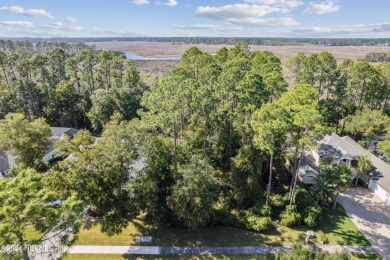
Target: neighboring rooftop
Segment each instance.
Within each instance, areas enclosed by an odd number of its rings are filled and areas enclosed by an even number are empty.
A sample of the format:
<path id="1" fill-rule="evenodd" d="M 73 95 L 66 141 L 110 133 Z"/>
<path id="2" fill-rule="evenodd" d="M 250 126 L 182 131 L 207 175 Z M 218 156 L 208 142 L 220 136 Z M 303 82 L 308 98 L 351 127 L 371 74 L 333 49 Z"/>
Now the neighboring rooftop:
<path id="1" fill-rule="evenodd" d="M 348 136 L 341 137 L 334 133 L 330 134 L 332 135 L 327 135 L 319 142 L 320 146 L 319 152 L 320 156 L 327 157 L 332 157 L 336 154 L 336 157 L 340 157 L 344 156 L 355 157 L 359 155 L 364 155 L 371 160 L 374 168 L 373 172 L 370 175 L 371 178 L 378 183 L 381 187 L 390 192 L 390 165 L 385 162 L 367 150 L 362 147 L 352 139 Z"/>
<path id="2" fill-rule="evenodd" d="M 50 139 L 52 140 L 52 139 L 56 140 L 60 138 L 65 134 L 71 137 L 79 131 L 79 129 L 70 128 L 56 127 L 51 127 L 51 135 Z"/>
<path id="3" fill-rule="evenodd" d="M 43 158 L 45 162 L 48 162 L 54 158 L 55 154 L 53 151 L 54 147 L 54 142 L 59 139 L 64 135 L 66 135 L 70 137 L 74 137 L 72 136 L 80 130 L 78 129 L 71 128 L 55 127 L 51 127 L 51 130 L 50 143 L 46 151 L 46 154 Z M 15 165 L 15 161 L 16 157 L 10 154 L 5 154 L 4 152 L 0 151 L 0 172 L 4 172 L 5 171 L 9 168 Z"/>

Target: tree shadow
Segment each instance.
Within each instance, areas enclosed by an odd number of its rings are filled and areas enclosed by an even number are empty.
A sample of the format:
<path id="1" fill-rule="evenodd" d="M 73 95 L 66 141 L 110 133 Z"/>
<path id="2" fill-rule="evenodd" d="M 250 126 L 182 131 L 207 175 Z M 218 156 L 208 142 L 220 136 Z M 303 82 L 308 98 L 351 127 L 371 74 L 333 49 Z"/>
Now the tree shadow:
<path id="1" fill-rule="evenodd" d="M 84 219 L 82 223 L 81 228 L 84 229 L 88 230 L 98 225 L 99 223 L 99 221 L 90 219 L 88 218 L 89 219 Z"/>

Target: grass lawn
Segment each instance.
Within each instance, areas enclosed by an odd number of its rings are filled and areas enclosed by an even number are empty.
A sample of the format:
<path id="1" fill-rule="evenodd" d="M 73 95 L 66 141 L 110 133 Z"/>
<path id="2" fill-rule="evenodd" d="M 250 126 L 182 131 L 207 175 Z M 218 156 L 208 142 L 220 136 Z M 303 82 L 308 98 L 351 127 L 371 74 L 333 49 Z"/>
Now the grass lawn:
<path id="1" fill-rule="evenodd" d="M 340 211 L 328 210 L 329 211 L 323 210 L 323 214 L 324 212 L 322 223 L 319 227 L 314 229 L 314 231 L 322 230 L 327 236 L 329 240 L 329 244 L 348 245 L 357 245 L 368 246 L 372 245 L 369 242 L 346 214 Z"/>
<path id="2" fill-rule="evenodd" d="M 182 229 L 166 228 L 159 228 L 145 225 L 142 219 L 135 219 L 121 234 L 110 237 L 100 232 L 100 223 L 91 223 L 82 228 L 79 234 L 78 245 L 134 245 L 134 236 L 147 235 L 153 236 L 154 242 L 149 245 L 176 246 L 233 246 L 268 245 L 291 245 L 296 243 L 303 242 L 306 235 L 306 231 L 311 229 L 303 226 L 292 228 L 281 227 L 262 233 L 247 231 L 239 229 L 226 227 L 210 227 L 194 231 L 190 231 Z M 313 229 L 315 232 L 321 230 L 326 234 L 331 245 L 370 245 L 370 244 L 347 216 L 343 212 L 332 210 L 324 210 L 322 224 L 318 227 Z"/>
<path id="3" fill-rule="evenodd" d="M 221 255 L 215 256 L 211 255 L 193 256 L 195 255 L 169 256 L 143 256 L 125 255 L 103 254 L 68 254 L 65 258 L 65 260 L 121 260 L 125 259 L 138 260 L 168 260 L 169 259 L 176 260 L 226 260 L 230 259 L 245 260 L 251 259 L 256 260 L 273 260 L 275 257 L 272 255 L 229 255 L 231 256 L 225 255 Z"/>
<path id="4" fill-rule="evenodd" d="M 150 260 L 148 259 L 161 260 L 169 259 L 176 260 L 226 260 L 230 259 L 245 260 L 249 259 L 258 260 L 273 260 L 275 259 L 274 255 L 221 255 L 215 256 L 211 255 L 195 256 L 191 255 L 181 256 L 139 256 L 107 254 L 68 254 L 65 258 L 65 260 L 122 260 L 126 259 L 137 260 Z M 352 255 L 351 260 L 363 259 L 372 260 L 379 260 L 382 258 L 378 255 L 372 255 L 368 254 L 366 255 Z"/>

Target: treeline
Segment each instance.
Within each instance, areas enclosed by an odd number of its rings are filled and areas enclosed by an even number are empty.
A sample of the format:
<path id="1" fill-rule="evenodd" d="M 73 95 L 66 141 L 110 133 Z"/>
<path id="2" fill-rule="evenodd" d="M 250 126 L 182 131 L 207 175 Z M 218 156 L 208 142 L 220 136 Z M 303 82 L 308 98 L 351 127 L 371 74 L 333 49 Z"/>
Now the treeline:
<path id="1" fill-rule="evenodd" d="M 84 50 L 92 47 L 87 45 L 83 43 L 77 43 L 55 42 L 50 42 L 46 41 L 33 43 L 32 41 L 28 41 L 26 40 L 22 41 L 0 40 L 0 51 L 7 52 L 11 52 L 17 49 L 26 49 L 31 52 L 38 53 L 52 52 L 56 49 L 60 49 L 64 51 L 68 54 L 75 54 L 82 50 Z"/>
<path id="2" fill-rule="evenodd" d="M 27 118 L 33 118 L 44 117 L 51 126 L 61 126 L 92 129 L 91 128 L 99 129 L 107 122 L 114 111 L 121 111 L 124 120 L 133 118 L 136 114 L 145 85 L 141 82 L 138 70 L 132 61 L 127 60 L 125 56 L 116 52 L 98 51 L 89 48 L 79 51 L 73 56 L 58 48 L 52 51 L 43 53 L 33 53 L 25 48 L 17 48 L 13 51 L 0 51 L 0 118 L 4 118 L 6 114 L 13 112 L 23 113 Z M 46 44 L 39 45 L 42 51 L 46 49 Z M 49 44 L 47 48 L 50 49 L 55 46 Z"/>
<path id="3" fill-rule="evenodd" d="M 192 44 L 223 44 L 234 45 L 238 43 L 245 43 L 253 45 L 295 45 L 308 44 L 326 46 L 361 46 L 390 45 L 390 39 L 386 38 L 332 38 L 278 38 L 256 37 L 95 37 L 97 38 L 90 37 L 88 38 L 52 38 L 48 39 L 34 38 L 27 39 L 32 42 L 50 41 L 51 42 L 95 42 L 118 41 L 135 41 L 158 42 L 166 42 Z M 23 39 L 13 38 L 10 40 L 25 40 Z"/>
<path id="4" fill-rule="evenodd" d="M 389 53 L 384 52 L 381 52 L 377 53 L 368 53 L 365 57 L 365 61 L 370 62 L 385 62 L 390 61 L 390 57 Z"/>

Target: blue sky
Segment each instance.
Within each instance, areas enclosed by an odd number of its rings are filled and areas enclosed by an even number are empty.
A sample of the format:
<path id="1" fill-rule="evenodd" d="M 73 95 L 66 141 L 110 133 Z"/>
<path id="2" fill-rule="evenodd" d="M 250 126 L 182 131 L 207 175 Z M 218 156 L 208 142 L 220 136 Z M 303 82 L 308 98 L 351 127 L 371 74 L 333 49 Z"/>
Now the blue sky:
<path id="1" fill-rule="evenodd" d="M 0 0 L 0 37 L 99 37 L 122 36 L 181 36 L 268 37 L 390 37 L 390 0 L 384 0 L 207 0 L 61 0 Z"/>

